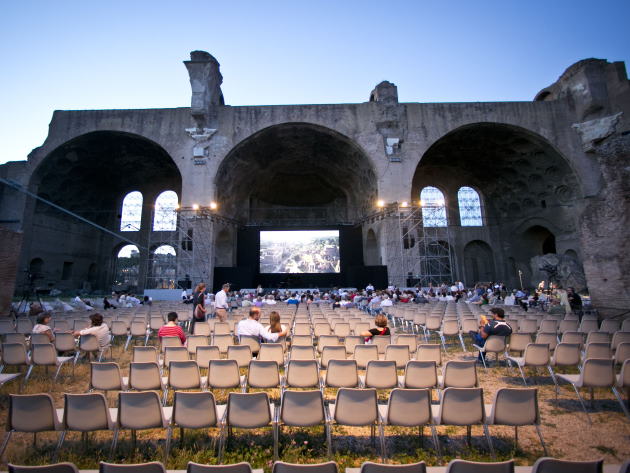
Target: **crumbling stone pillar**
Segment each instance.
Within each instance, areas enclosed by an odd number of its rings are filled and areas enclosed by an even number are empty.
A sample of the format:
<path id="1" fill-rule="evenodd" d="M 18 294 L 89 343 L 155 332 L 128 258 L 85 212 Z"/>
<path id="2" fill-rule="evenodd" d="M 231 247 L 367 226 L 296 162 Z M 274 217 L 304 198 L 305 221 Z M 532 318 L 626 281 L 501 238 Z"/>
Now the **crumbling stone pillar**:
<path id="1" fill-rule="evenodd" d="M 15 288 L 16 279 L 18 275 L 18 269 L 19 259 L 22 241 L 22 233 L 0 228 L 0 316 L 8 315 Z"/>

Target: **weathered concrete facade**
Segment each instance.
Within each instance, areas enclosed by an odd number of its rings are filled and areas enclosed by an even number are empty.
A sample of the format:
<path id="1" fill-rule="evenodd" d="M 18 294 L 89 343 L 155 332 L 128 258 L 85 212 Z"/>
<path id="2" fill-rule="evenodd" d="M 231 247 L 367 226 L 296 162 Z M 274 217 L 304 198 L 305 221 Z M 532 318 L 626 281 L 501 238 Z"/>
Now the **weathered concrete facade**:
<path id="1" fill-rule="evenodd" d="M 177 191 L 182 209 L 219 203 L 217 213 L 231 220 L 213 220 L 209 246 L 215 266 L 235 266 L 237 225 L 272 221 L 281 212 L 285 223 L 293 217 L 306 225 L 356 224 L 363 227 L 365 265 L 389 264 L 384 220 L 366 217 L 374 214 L 377 198 L 387 203 L 417 202 L 424 186 L 436 186 L 445 195 L 451 247 L 454 257 L 453 277 L 474 285 L 475 279 L 498 279 L 517 286 L 519 269 L 530 286 L 529 260 L 546 250 L 574 256 L 583 263 L 591 295 L 603 306 L 610 288 L 616 289 L 615 306 L 630 307 L 630 258 L 622 230 L 629 213 L 627 133 L 630 128 L 630 84 L 623 64 L 591 59 L 572 65 L 557 82 L 541 91 L 533 102 L 495 103 L 398 103 L 396 86 L 386 81 L 378 84 L 365 103 L 353 104 L 232 107 L 224 104 L 218 61 L 205 52 L 194 52 L 186 63 L 191 78 L 192 108 L 133 110 L 55 111 L 46 141 L 23 161 L 0 166 L 1 175 L 108 229 L 118 233 L 122 199 L 129 191 L 140 190 L 144 195 L 142 230 L 120 234 L 152 251 L 158 242 L 170 240 L 169 232 L 149 232 L 154 199 L 166 189 Z M 44 261 L 46 281 L 70 289 L 89 281 L 92 287 L 107 288 L 112 282 L 118 240 L 4 186 L 0 213 L 8 228 L 25 231 L 20 265 L 27 268 L 36 257 Z M 462 185 L 474 188 L 481 196 L 484 226 L 460 226 L 457 192 Z M 148 265 L 140 263 L 140 281 Z"/>

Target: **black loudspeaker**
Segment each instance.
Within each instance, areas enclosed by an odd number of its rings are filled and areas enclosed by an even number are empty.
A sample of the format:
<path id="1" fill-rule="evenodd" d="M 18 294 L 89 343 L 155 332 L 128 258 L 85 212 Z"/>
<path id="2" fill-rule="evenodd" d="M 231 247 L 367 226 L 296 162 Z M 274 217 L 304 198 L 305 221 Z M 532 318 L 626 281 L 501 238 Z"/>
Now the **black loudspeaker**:
<path id="1" fill-rule="evenodd" d="M 366 287 L 368 283 L 372 283 L 373 286 L 378 289 L 385 289 L 388 285 L 388 281 L 387 266 L 349 266 L 346 271 L 346 286 L 361 289 Z"/>
<path id="2" fill-rule="evenodd" d="M 213 291 L 218 292 L 224 283 L 230 283 L 230 290 L 239 290 L 243 288 L 252 288 L 256 287 L 254 284 L 253 269 L 250 267 L 215 267 L 214 270 Z"/>

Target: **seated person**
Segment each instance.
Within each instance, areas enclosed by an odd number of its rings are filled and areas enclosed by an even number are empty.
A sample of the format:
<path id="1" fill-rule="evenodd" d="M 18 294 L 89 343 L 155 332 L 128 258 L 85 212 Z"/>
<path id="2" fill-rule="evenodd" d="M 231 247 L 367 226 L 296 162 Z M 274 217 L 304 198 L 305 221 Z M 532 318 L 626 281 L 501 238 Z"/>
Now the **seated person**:
<path id="1" fill-rule="evenodd" d="M 481 316 L 481 322 L 479 331 L 470 331 L 469 333 L 473 339 L 473 343 L 480 347 L 483 347 L 487 338 L 492 335 L 507 337 L 512 334 L 512 328 L 505 320 L 505 313 L 503 309 L 498 307 L 491 307 L 489 316 L 493 318 L 489 322 L 485 316 Z M 482 355 L 480 352 L 478 359 L 481 361 Z"/>
<path id="2" fill-rule="evenodd" d="M 239 337 L 244 336 L 249 336 L 258 337 L 259 341 L 277 342 L 279 338 L 287 336 L 288 330 L 285 328 L 279 332 L 273 333 L 265 328 L 259 321 L 260 317 L 260 309 L 256 307 L 250 307 L 249 313 L 249 317 L 240 321 L 235 328 L 235 335 Z"/>
<path id="3" fill-rule="evenodd" d="M 372 341 L 373 337 L 378 336 L 388 336 L 391 334 L 388 325 L 387 327 L 388 322 L 387 318 L 384 314 L 380 314 L 375 317 L 375 321 L 376 328 L 371 329 L 368 331 L 362 332 L 360 335 L 365 338 L 365 342 L 368 343 Z"/>
<path id="4" fill-rule="evenodd" d="M 178 314 L 175 312 L 169 312 L 167 315 L 167 323 L 161 327 L 158 331 L 158 337 L 161 342 L 162 337 L 169 336 L 176 336 L 180 338 L 182 345 L 186 343 L 186 336 L 183 331 L 182 327 L 177 324 L 178 320 Z"/>
<path id="5" fill-rule="evenodd" d="M 33 327 L 32 332 L 34 334 L 42 333 L 47 335 L 48 338 L 51 343 L 54 341 L 55 337 L 52 329 L 49 325 L 51 318 L 50 314 L 42 313 L 37 318 L 37 324 Z"/>
<path id="6" fill-rule="evenodd" d="M 91 334 L 96 336 L 98 340 L 99 345 L 101 349 L 110 346 L 111 334 L 109 328 L 107 324 L 103 323 L 103 316 L 99 313 L 90 314 L 91 326 L 82 330 L 74 332 L 74 336 L 88 335 Z"/>

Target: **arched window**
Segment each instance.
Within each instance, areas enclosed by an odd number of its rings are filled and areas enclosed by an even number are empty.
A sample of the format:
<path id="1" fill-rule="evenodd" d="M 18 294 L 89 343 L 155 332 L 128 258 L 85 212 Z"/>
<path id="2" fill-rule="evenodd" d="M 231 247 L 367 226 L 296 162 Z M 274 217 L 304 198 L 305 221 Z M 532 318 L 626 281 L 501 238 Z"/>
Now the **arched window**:
<path id="1" fill-rule="evenodd" d="M 174 248 L 170 245 L 164 245 L 157 247 L 154 252 L 151 268 L 151 282 L 149 283 L 149 287 L 161 289 L 174 289 L 176 286 L 176 273 L 177 269 L 176 252 Z"/>
<path id="2" fill-rule="evenodd" d="M 482 226 L 483 222 L 481 210 L 481 202 L 480 197 L 477 191 L 470 187 L 464 186 L 459 189 L 458 194 L 458 202 L 461 226 Z"/>
<path id="3" fill-rule="evenodd" d="M 134 191 L 127 194 L 123 200 L 121 215 L 120 231 L 140 231 L 143 200 L 142 192 Z"/>
<path id="4" fill-rule="evenodd" d="M 137 287 L 138 283 L 140 260 L 140 255 L 138 247 L 134 245 L 125 245 L 118 251 L 116 263 L 116 274 L 114 284 L 130 287 Z"/>
<path id="5" fill-rule="evenodd" d="M 176 192 L 170 190 L 160 193 L 155 202 L 155 208 L 153 226 L 153 231 L 172 231 L 176 230 L 178 200 L 178 196 Z"/>
<path id="6" fill-rule="evenodd" d="M 425 227 L 447 227 L 447 219 L 444 195 L 437 187 L 428 186 L 422 189 L 420 197 L 422 209 L 423 225 Z"/>

